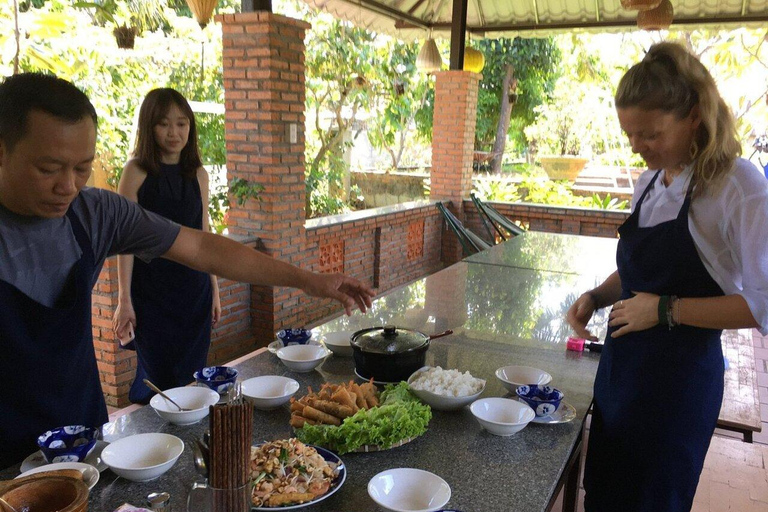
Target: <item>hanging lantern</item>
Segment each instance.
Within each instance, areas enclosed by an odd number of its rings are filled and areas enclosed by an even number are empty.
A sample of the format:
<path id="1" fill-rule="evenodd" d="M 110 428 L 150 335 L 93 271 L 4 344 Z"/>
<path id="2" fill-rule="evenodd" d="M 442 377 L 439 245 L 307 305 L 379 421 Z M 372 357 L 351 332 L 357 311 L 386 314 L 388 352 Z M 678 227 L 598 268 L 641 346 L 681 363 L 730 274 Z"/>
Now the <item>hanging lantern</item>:
<path id="1" fill-rule="evenodd" d="M 464 56 L 464 62 L 463 69 L 466 71 L 470 71 L 476 73 L 480 73 L 484 67 L 485 59 L 483 53 L 473 48 L 467 47 L 466 46 Z"/>
<path id="2" fill-rule="evenodd" d="M 644 11 L 656 8 L 661 4 L 661 0 L 621 0 L 621 5 L 623 9 L 627 10 Z"/>
<path id="3" fill-rule="evenodd" d="M 211 18 L 213 11 L 219 0 L 186 0 L 187 3 L 194 16 L 202 29 L 207 25 Z"/>
<path id="4" fill-rule="evenodd" d="M 416 60 L 416 65 L 417 69 L 427 72 L 442 70 L 443 61 L 434 39 L 430 38 L 425 40 L 424 44 L 420 50 Z"/>
<path id="5" fill-rule="evenodd" d="M 644 30 L 650 31 L 668 29 L 672 22 L 674 11 L 672 4 L 669 0 L 662 0 L 659 6 L 653 9 L 639 12 L 637 19 L 637 26 Z"/>

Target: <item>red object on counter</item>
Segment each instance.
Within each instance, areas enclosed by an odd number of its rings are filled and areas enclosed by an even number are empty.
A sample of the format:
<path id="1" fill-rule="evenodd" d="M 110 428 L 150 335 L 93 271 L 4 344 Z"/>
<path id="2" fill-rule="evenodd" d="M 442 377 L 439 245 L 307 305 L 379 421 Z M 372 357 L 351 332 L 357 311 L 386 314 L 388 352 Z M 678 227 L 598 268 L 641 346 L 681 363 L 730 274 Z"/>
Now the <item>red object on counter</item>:
<path id="1" fill-rule="evenodd" d="M 567 345 L 566 346 L 567 350 L 582 352 L 584 349 L 585 339 L 573 337 L 569 337 L 567 341 Z"/>

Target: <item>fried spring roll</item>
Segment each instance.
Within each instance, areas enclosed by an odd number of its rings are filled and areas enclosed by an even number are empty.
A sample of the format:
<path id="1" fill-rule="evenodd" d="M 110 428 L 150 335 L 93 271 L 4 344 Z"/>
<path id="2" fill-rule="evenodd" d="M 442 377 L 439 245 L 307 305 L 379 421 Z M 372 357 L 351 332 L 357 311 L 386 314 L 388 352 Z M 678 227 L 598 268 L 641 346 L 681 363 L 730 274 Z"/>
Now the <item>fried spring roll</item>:
<path id="1" fill-rule="evenodd" d="M 341 425 L 341 420 L 334 416 L 326 413 L 315 408 L 310 406 L 306 406 L 303 412 L 303 416 L 307 419 L 309 419 L 320 423 L 338 426 Z"/>
<path id="2" fill-rule="evenodd" d="M 291 404 L 290 409 L 291 413 L 297 413 L 301 414 L 305 407 L 305 404 L 302 403 L 298 401 L 292 401 Z"/>
<path id="3" fill-rule="evenodd" d="M 350 395 L 346 388 L 342 386 L 339 386 L 336 392 L 333 394 L 332 399 L 334 401 L 350 408 L 354 413 L 359 410 L 354 399 Z"/>
<path id="4" fill-rule="evenodd" d="M 377 390 L 374 384 L 367 382 L 359 386 L 363 392 L 363 396 L 367 404 L 368 408 L 374 407 L 379 405 L 379 401 L 377 395 Z"/>
<path id="5" fill-rule="evenodd" d="M 302 428 L 306 424 L 314 425 L 318 423 L 308 419 L 298 414 L 292 414 L 290 420 L 290 425 L 295 428 Z"/>
<path id="6" fill-rule="evenodd" d="M 356 405 L 361 409 L 368 409 L 367 403 L 364 397 L 363 392 L 360 388 L 356 383 L 352 383 L 350 387 L 354 393 L 356 397 Z"/>
<path id="7" fill-rule="evenodd" d="M 349 407 L 337 403 L 332 401 L 313 399 L 310 402 L 310 406 L 316 409 L 341 419 L 351 416 L 354 414 L 353 410 Z"/>

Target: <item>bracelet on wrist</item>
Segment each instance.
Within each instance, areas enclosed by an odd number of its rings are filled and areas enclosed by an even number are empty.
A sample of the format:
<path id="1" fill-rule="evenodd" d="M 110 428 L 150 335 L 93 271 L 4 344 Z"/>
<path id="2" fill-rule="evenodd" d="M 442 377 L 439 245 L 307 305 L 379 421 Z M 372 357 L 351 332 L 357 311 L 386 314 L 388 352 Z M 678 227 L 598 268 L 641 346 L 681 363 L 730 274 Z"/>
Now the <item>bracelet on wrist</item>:
<path id="1" fill-rule="evenodd" d="M 668 305 L 669 307 L 670 296 L 666 295 L 659 296 L 657 315 L 658 313 L 658 324 L 664 326 L 669 326 Z"/>

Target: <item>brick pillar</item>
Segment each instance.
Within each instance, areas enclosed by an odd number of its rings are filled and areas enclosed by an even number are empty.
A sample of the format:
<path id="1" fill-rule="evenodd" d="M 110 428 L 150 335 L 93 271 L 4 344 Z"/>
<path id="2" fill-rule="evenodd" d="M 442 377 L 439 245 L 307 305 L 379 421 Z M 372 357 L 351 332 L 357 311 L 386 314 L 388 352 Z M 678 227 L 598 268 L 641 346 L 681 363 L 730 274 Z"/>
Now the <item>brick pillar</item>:
<path id="1" fill-rule="evenodd" d="M 305 217 L 304 103 L 305 99 L 304 35 L 310 25 L 304 22 L 268 12 L 247 12 L 217 16 L 223 27 L 223 72 L 226 114 L 227 179 L 241 178 L 264 187 L 259 201 L 250 199 L 242 206 L 232 197 L 228 220 L 230 233 L 257 236 L 260 240 L 259 248 L 271 256 L 298 265 L 306 248 Z M 252 287 L 252 319 L 258 345 L 263 345 L 274 339 L 274 332 L 290 321 L 291 307 L 297 304 L 300 292 L 284 288 Z"/>
<path id="2" fill-rule="evenodd" d="M 476 119 L 478 86 L 481 78 L 480 74 L 464 71 L 444 71 L 436 73 L 432 153 L 431 188 L 430 194 L 432 199 L 451 201 L 450 209 L 463 222 L 464 218 L 462 200 L 469 197 L 471 190 L 472 167 Z M 461 247 L 455 235 L 451 232 L 443 235 L 443 262 L 452 263 L 462 259 Z"/>
<path id="3" fill-rule="evenodd" d="M 129 389 L 134 377 L 136 365 L 136 352 L 120 348 L 119 343 L 114 337 L 112 326 L 113 315 L 118 301 L 117 266 L 117 257 L 111 257 L 106 260 L 92 293 L 92 330 L 95 353 L 103 392 L 107 405 L 111 407 L 123 407 L 129 404 L 127 396 Z"/>

